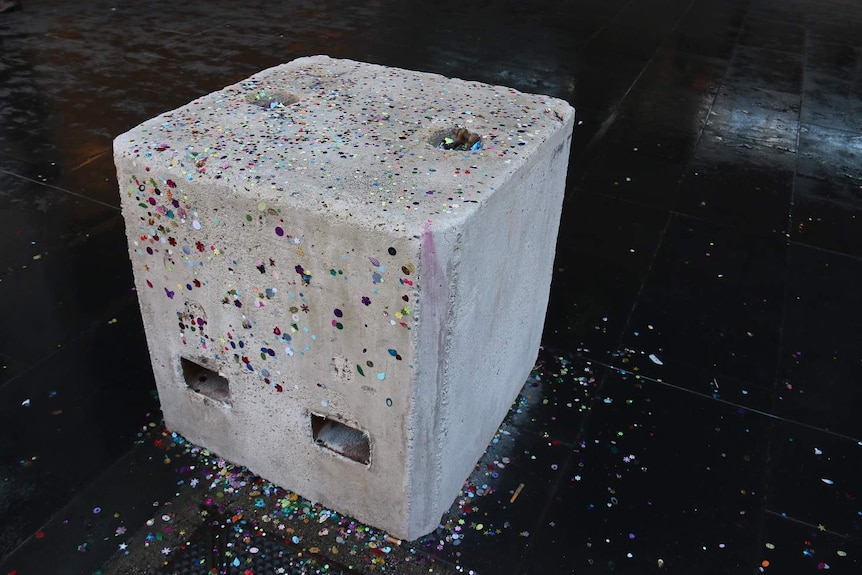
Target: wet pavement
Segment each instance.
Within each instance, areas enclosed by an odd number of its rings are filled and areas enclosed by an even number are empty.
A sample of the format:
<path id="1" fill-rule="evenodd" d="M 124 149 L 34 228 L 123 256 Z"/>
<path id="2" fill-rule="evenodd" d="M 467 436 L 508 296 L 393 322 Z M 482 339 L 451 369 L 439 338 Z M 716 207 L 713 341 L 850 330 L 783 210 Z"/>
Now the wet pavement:
<path id="1" fill-rule="evenodd" d="M 862 573 L 862 401 L 859 279 L 862 272 L 862 5 L 848 0 L 600 0 L 440 3 L 423 6 L 401 2 L 68 2 L 26 0 L 23 10 L 0 15 L 0 574 L 169 573 L 494 573 Z M 564 98 L 578 110 L 543 349 L 533 375 L 436 533 L 405 543 L 278 489 L 164 431 L 128 262 L 111 152 L 112 138 L 148 118 L 294 57 L 319 53 L 478 80 Z"/>

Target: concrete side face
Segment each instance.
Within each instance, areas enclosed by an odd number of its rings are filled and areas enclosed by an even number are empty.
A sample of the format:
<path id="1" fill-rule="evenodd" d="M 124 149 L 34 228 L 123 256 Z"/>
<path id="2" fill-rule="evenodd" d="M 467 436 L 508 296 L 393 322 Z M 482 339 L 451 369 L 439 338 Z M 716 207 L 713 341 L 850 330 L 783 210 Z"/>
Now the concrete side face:
<path id="1" fill-rule="evenodd" d="M 433 448 L 439 459 L 431 459 L 439 482 L 433 490 L 424 525 L 415 525 L 416 533 L 426 532 L 447 509 L 487 446 L 527 378 L 536 358 L 544 325 L 563 198 L 574 116 L 571 112 L 549 138 L 539 144 L 528 162 L 499 188 L 492 198 L 454 234 L 440 234 L 433 243 L 426 234 L 423 250 L 431 247 L 447 255 L 445 265 L 440 265 L 447 282 L 437 298 L 448 299 L 446 317 L 440 319 L 445 337 L 437 345 L 439 361 L 437 404 L 431 408 L 438 432 Z M 420 345 L 433 349 L 434 344 L 422 339 Z M 422 282 L 422 293 L 429 289 L 428 280 Z M 421 260 L 429 259 L 424 250 Z"/>
<path id="2" fill-rule="evenodd" d="M 357 228 L 305 214 L 277 201 L 249 201 L 226 192 L 172 181 L 171 174 L 148 168 L 147 163 L 118 158 L 118 169 L 132 262 L 155 375 L 167 426 L 230 461 L 244 465 L 267 479 L 402 536 L 407 515 L 405 427 L 412 390 L 415 283 L 419 256 L 416 241 L 381 233 L 368 234 Z M 351 428 L 367 434 L 369 454 L 348 457 L 331 448 L 346 449 L 337 437 L 329 443 L 315 440 L 328 420 L 344 424 L 348 442 Z M 227 390 L 206 388 L 220 374 L 227 382 Z"/>

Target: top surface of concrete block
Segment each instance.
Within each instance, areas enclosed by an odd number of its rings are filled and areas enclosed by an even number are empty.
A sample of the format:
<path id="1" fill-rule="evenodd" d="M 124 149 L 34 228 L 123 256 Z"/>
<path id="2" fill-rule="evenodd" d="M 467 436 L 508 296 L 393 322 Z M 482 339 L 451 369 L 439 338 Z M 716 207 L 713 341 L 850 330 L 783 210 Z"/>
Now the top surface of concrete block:
<path id="1" fill-rule="evenodd" d="M 116 154 L 144 158 L 150 167 L 160 168 L 199 185 L 212 183 L 253 199 L 276 199 L 366 228 L 384 225 L 389 233 L 413 235 L 429 220 L 444 227 L 472 214 L 529 156 L 532 149 L 570 121 L 574 111 L 565 101 L 546 96 L 526 94 L 513 89 L 370 64 L 313 55 L 275 67 L 143 123 L 115 140 Z M 459 125 L 481 136 L 483 145 L 476 151 L 441 150 L 437 145 Z"/>

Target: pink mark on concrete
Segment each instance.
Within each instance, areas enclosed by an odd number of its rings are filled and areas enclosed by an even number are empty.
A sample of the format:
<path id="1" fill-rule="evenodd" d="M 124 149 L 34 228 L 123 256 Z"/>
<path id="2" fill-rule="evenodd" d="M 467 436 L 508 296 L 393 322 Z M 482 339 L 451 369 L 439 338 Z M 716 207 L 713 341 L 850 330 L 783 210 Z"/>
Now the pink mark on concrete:
<path id="1" fill-rule="evenodd" d="M 426 299 L 422 306 L 427 310 L 432 310 L 433 315 L 438 315 L 442 303 L 443 295 L 443 283 L 442 272 L 430 222 L 430 220 L 425 222 L 423 230 L 421 254 L 423 260 L 423 273 L 422 284 L 426 290 Z"/>

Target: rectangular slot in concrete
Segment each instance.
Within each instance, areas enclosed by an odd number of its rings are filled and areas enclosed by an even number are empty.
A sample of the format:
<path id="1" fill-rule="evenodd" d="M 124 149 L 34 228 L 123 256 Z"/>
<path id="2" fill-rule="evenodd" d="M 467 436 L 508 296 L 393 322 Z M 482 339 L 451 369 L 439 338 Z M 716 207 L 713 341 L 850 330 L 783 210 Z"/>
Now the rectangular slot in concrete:
<path id="1" fill-rule="evenodd" d="M 312 435 L 315 443 L 321 446 L 350 459 L 366 465 L 370 464 L 370 443 L 368 434 L 361 430 L 354 428 L 343 423 L 329 418 L 311 413 L 311 421 Z"/>
<path id="2" fill-rule="evenodd" d="M 218 373 L 182 356 L 180 360 L 182 371 L 187 387 L 193 391 L 214 400 L 227 404 L 231 403 L 229 383 L 227 379 Z"/>

